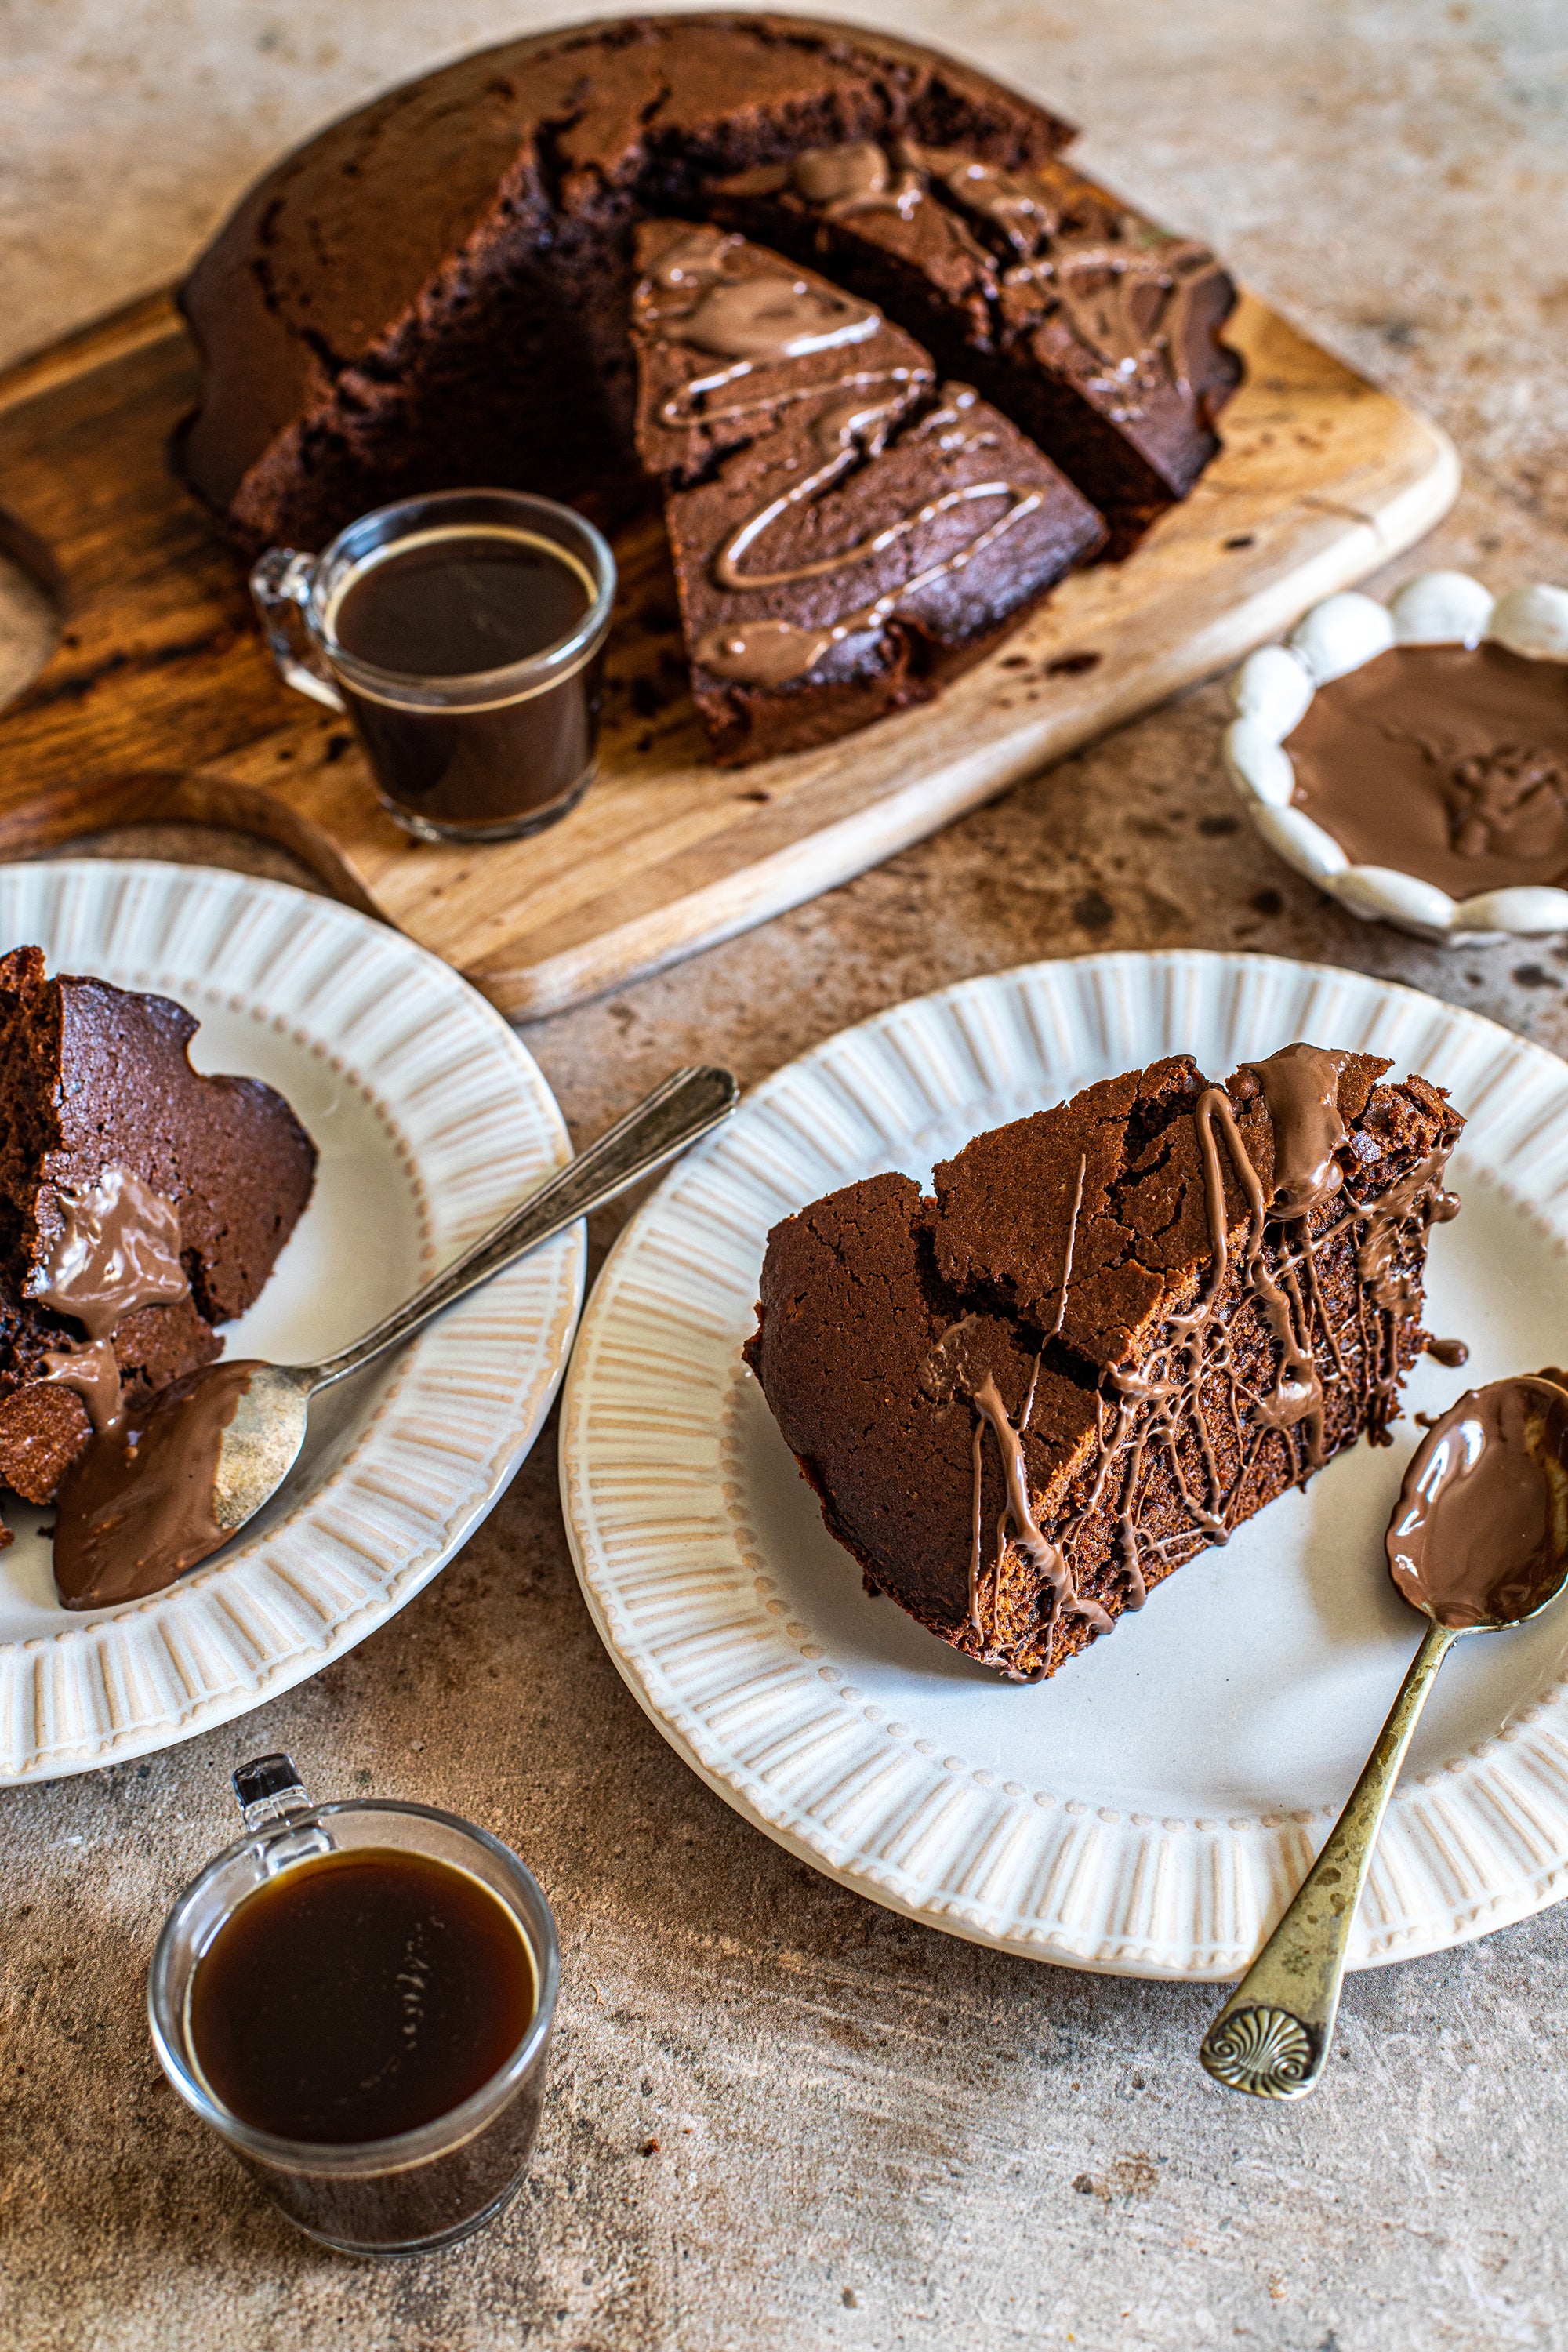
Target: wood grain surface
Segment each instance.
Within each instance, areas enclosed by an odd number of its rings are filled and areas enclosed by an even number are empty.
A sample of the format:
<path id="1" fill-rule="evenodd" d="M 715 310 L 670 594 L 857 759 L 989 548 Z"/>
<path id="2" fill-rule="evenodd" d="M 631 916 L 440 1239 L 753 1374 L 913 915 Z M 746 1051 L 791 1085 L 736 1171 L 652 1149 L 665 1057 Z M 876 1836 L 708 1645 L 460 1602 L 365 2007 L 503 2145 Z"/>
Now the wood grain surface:
<path id="1" fill-rule="evenodd" d="M 939 701 L 829 747 L 724 773 L 710 766 L 689 695 L 662 531 L 650 519 L 617 541 L 623 591 L 611 642 L 602 772 L 577 812 L 531 840 L 467 848 L 416 844 L 381 811 L 348 723 L 282 686 L 253 623 L 242 568 L 166 468 L 164 440 L 196 393 L 195 362 L 168 298 L 160 295 L 70 339 L 0 380 L 0 540 L 58 599 L 63 635 L 40 676 L 0 718 L 0 857 L 54 845 L 110 824 L 169 817 L 238 825 L 289 847 L 349 902 L 382 916 L 458 967 L 512 1018 L 553 1013 L 745 929 L 857 874 L 1279 632 L 1316 598 L 1358 580 L 1430 529 L 1457 494 L 1458 465 L 1445 435 L 1294 331 L 1259 300 L 1245 299 L 1229 332 L 1247 359 L 1247 381 L 1225 416 L 1226 450 L 1189 500 L 1165 516 L 1129 562 L 1083 573 Z"/>

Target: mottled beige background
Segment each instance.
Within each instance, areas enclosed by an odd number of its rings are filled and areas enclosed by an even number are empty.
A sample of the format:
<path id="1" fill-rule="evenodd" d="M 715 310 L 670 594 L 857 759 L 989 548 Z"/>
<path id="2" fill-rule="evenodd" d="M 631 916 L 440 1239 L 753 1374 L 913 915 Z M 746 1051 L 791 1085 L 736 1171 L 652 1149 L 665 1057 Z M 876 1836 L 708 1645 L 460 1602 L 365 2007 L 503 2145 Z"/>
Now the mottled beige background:
<path id="1" fill-rule="evenodd" d="M 278 2352 L 477 2347 L 916 2347 L 1257 2346 L 1276 2352 L 1480 2352 L 1568 2344 L 1564 1915 L 1351 1984 L 1331 2079 L 1304 2110 L 1273 2113 L 1223 2096 L 1193 2063 L 1212 1993 L 1073 1976 L 981 1953 L 840 1893 L 741 1824 L 664 1749 L 605 1659 L 577 1597 L 558 1517 L 552 1431 L 480 1537 L 429 1591 L 344 1663 L 243 1723 L 151 1761 L 0 1801 L 5 1896 L 1 2342 L 25 2352 L 216 2346 Z M 1568 11 L 1560 0 L 1081 0 L 941 7 L 861 0 L 859 15 L 943 40 L 1061 102 L 1089 126 L 1084 158 L 1177 224 L 1210 233 L 1253 283 L 1338 350 L 1441 418 L 1461 446 L 1468 488 L 1450 524 L 1390 575 L 1456 560 L 1495 582 L 1568 574 Z M 148 2056 L 140 2003 L 150 1940 L 170 1895 L 230 1827 L 226 1774 L 243 1755 L 287 1744 L 318 1789 L 396 1790 L 479 1815 L 521 1847 L 558 1906 L 568 1964 L 555 2088 L 529 2190 L 496 2230 L 448 2257 L 374 2271 L 321 2254 L 289 2233 L 176 2106 Z M 665 977 L 529 1034 L 580 1136 L 590 1135 L 676 1061 L 723 1057 L 752 1080 L 850 1018 L 963 974 L 1098 946 L 1238 943 L 1397 973 L 1563 1047 L 1568 947 L 1502 947 L 1447 957 L 1339 916 L 1236 824 L 1214 753 L 1222 696 L 1201 689 L 850 887 Z M 268 5 L 268 0 L 0 0 L 0 351 L 20 352 L 172 273 L 271 153 L 363 93 L 474 42 L 572 12 L 405 0 Z"/>

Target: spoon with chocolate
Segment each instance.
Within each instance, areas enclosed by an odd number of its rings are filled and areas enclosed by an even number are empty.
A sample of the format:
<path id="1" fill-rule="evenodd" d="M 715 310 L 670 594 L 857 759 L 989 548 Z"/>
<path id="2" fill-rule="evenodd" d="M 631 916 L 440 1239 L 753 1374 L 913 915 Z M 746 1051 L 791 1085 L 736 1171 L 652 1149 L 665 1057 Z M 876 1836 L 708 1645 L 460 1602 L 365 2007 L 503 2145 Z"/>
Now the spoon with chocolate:
<path id="1" fill-rule="evenodd" d="M 1407 1469 L 1384 1538 L 1389 1570 L 1402 1597 L 1431 1620 L 1373 1753 L 1315 1864 L 1258 1956 L 1210 2028 L 1199 2053 L 1205 2070 L 1226 2087 L 1264 2097 L 1298 2099 L 1314 2089 L 1326 2065 L 1341 1992 L 1350 1933 L 1384 1812 L 1426 1699 L 1450 1648 L 1465 1635 L 1521 1626 L 1552 1603 L 1568 1581 L 1568 1373 L 1550 1370 L 1468 1391 L 1431 1427 Z"/>
<path id="2" fill-rule="evenodd" d="M 163 1388 L 142 1417 L 97 1430 L 61 1482 L 57 1500 L 53 1568 L 59 1596 L 67 1609 L 89 1610 L 142 1598 L 160 1591 L 226 1543 L 270 1498 L 292 1468 L 306 1437 L 310 1400 L 407 1339 L 468 1293 L 680 1153 L 728 1118 L 738 1099 L 737 1083 L 727 1069 L 700 1067 L 679 1070 L 463 1255 L 348 1348 L 319 1364 L 279 1366 L 255 1360 L 219 1361 Z"/>

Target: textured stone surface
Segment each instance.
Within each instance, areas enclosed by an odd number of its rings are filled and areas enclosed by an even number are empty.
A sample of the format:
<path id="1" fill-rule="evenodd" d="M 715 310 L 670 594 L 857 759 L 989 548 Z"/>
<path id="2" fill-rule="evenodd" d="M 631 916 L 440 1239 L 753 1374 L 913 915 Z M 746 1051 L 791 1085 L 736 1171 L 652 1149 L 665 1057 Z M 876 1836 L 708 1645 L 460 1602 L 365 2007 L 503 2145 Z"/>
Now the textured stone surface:
<path id="1" fill-rule="evenodd" d="M 971 1949 L 844 1895 L 741 1824 L 668 1752 L 617 1680 L 579 1603 L 561 1531 L 549 1436 L 483 1531 L 436 1585 L 345 1662 L 241 1724 L 142 1764 L 0 1800 L 5 1890 L 0 2339 L 24 2352 L 208 2344 L 275 2352 L 676 2347 L 1188 2347 L 1236 2343 L 1279 2352 L 1476 2352 L 1568 2343 L 1563 1987 L 1568 1916 L 1557 1911 L 1465 1950 L 1352 1980 L 1330 2082 L 1302 2111 L 1258 2110 L 1208 2085 L 1193 2057 L 1214 1993 L 1074 1976 Z M 992 0 L 959 14 L 931 0 L 857 0 L 856 13 L 946 38 L 1053 97 L 1091 127 L 1085 163 L 1216 241 L 1257 286 L 1341 351 L 1441 417 L 1460 444 L 1468 486 L 1450 523 L 1389 576 L 1457 561 L 1495 582 L 1568 575 L 1568 111 L 1564 16 L 1556 2 L 1130 0 Z M 530 1857 L 559 1910 L 567 1962 L 554 2091 L 527 2193 L 489 2234 L 445 2258 L 374 2270 L 318 2253 L 275 2219 L 163 2088 L 146 2046 L 141 1989 L 157 1920 L 181 1882 L 228 1832 L 231 1765 L 273 1745 L 289 1746 L 318 1790 L 399 1792 L 479 1816 Z M 682 1058 L 726 1058 L 750 1081 L 850 1019 L 969 972 L 1105 946 L 1236 945 L 1335 961 L 1410 980 L 1568 1050 L 1568 944 L 1438 953 L 1339 915 L 1240 827 L 1214 756 L 1222 696 L 1203 688 L 831 897 L 665 977 L 529 1034 L 580 1137 Z M 1 341 L 19 350 L 167 274 L 273 150 L 380 81 L 547 11 L 408 0 L 0 0 L 0 230 L 9 263 Z M 172 827 L 105 847 L 192 855 Z M 287 861 L 209 845 L 274 873 Z"/>

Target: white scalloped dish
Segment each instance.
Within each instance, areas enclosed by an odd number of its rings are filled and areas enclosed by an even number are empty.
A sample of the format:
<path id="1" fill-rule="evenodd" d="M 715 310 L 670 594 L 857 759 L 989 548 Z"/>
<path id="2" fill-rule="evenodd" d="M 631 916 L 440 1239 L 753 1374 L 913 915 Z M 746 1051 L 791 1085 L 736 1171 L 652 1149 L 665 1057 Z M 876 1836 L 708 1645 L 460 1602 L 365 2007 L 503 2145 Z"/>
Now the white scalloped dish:
<path id="1" fill-rule="evenodd" d="M 227 1354 L 310 1361 L 344 1344 L 466 1246 L 570 1155 L 564 1122 L 537 1066 L 498 1013 L 448 968 L 392 929 L 327 899 L 232 873 L 138 863 L 70 861 L 0 869 L 0 946 L 37 941 L 54 970 L 93 973 L 121 986 L 175 997 L 201 1021 L 191 1055 L 198 1068 L 257 1075 L 282 1089 L 321 1153 L 312 1198 L 256 1307 L 224 1332 Z M 319 1401 L 300 1462 L 268 1508 L 226 1548 L 165 1591 L 128 1606 L 70 1614 L 55 1596 L 44 1513 L 7 1497 L 5 1513 L 17 1540 L 0 1555 L 0 1782 L 42 1780 L 146 1754 L 239 1715 L 317 1672 L 378 1627 L 436 1573 L 495 1503 L 537 1434 L 563 1370 L 581 1298 L 584 1250 L 581 1226 L 495 1279 L 395 1354 Z"/>
<path id="2" fill-rule="evenodd" d="M 843 1884 L 942 1929 L 1040 1958 L 1135 1976 L 1222 1979 L 1240 1972 L 1300 1877 L 1354 1782 L 1424 1628 L 1386 1577 L 1381 1535 L 1419 1430 L 1402 1419 L 1390 1449 L 1357 1446 L 1161 1585 L 1146 1608 L 1040 1686 L 1010 1685 L 947 1648 L 887 1600 L 868 1597 L 854 1561 L 834 1542 L 738 1351 L 751 1330 L 766 1232 L 779 1218 L 837 1186 L 893 1167 L 921 1179 L 973 1133 L 1175 1050 L 1218 1076 L 1296 1037 L 1384 1054 L 1447 1087 L 1472 1120 L 1452 1164 L 1464 1211 L 1431 1236 L 1427 1324 L 1471 1346 L 1463 1373 L 1424 1359 L 1406 1390 L 1409 1410 L 1442 1408 L 1468 1382 L 1559 1360 L 1568 1318 L 1568 1066 L 1480 1018 L 1372 977 L 1266 958 L 1179 952 L 1063 961 L 973 981 L 846 1032 L 758 1087 L 728 1127 L 669 1177 L 621 1238 L 586 1309 L 566 1389 L 561 1443 L 563 1502 L 581 1581 L 602 1635 L 634 1693 L 676 1750 L 744 1818 Z M 1352 1967 L 1412 1958 L 1524 1916 L 1568 1890 L 1568 1603 L 1526 1630 L 1462 1646 L 1436 1691 L 1381 1842 L 1352 1945 Z"/>
<path id="3" fill-rule="evenodd" d="M 1353 864 L 1340 842 L 1293 800 L 1297 779 L 1285 742 L 1303 719 L 1318 690 L 1396 646 L 1475 646 L 1489 641 L 1528 659 L 1562 665 L 1568 677 L 1568 592 L 1542 583 L 1521 587 L 1496 600 L 1481 583 L 1458 572 L 1433 572 L 1409 581 L 1386 606 L 1358 592 L 1339 593 L 1308 613 L 1285 645 L 1261 647 L 1244 662 L 1231 684 L 1236 717 L 1224 740 L 1225 765 L 1258 832 L 1281 858 L 1363 919 L 1384 919 L 1431 940 L 1448 945 L 1506 935 L 1531 936 L 1568 930 L 1568 888 L 1533 885 L 1489 889 L 1458 900 L 1428 878 L 1391 866 Z"/>

